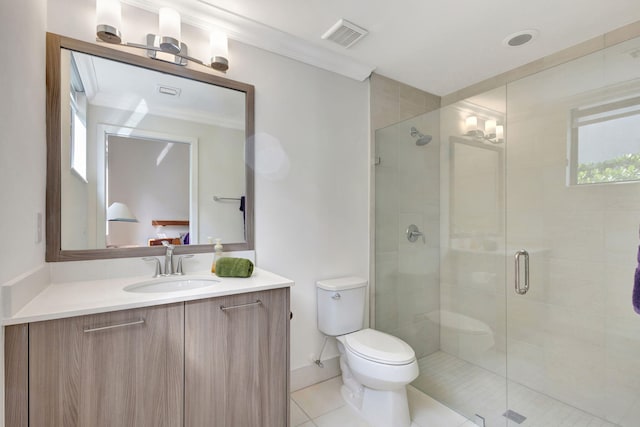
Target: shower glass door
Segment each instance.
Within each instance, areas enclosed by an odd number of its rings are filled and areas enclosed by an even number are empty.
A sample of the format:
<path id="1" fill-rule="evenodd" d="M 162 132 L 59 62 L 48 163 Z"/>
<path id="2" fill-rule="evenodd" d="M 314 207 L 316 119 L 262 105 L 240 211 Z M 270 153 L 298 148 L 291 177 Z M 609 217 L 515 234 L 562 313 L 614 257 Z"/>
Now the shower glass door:
<path id="1" fill-rule="evenodd" d="M 503 415 L 507 408 L 505 330 L 504 160 L 504 137 L 467 133 L 465 122 L 468 116 L 475 115 L 480 126 L 504 127 L 504 88 L 482 97 L 466 101 L 375 131 L 375 290 L 373 303 L 375 328 L 403 339 L 415 350 L 421 373 L 409 389 L 409 399 L 434 399 L 453 410 L 446 422 L 462 424 L 468 419 L 485 426 L 507 425 Z"/>
<path id="2" fill-rule="evenodd" d="M 421 373 L 409 390 L 410 401 L 418 390 L 480 426 L 576 426 L 637 427 L 640 423 L 640 317 L 632 307 L 632 291 L 640 238 L 640 39 L 633 39 L 431 112 L 375 132 L 375 289 L 372 307 L 376 328 L 402 338 L 415 349 Z"/>
<path id="3" fill-rule="evenodd" d="M 506 198 L 507 261 L 507 364 L 509 425 L 561 426 L 639 426 L 640 420 L 640 316 L 634 312 L 631 301 L 640 219 L 640 62 L 632 52 L 640 52 L 640 40 L 632 40 L 517 81 L 507 86 Z M 520 294 L 516 292 L 516 261 L 514 256 L 520 250 L 519 277 Z M 524 294 L 527 258 L 529 263 L 529 290 Z"/>

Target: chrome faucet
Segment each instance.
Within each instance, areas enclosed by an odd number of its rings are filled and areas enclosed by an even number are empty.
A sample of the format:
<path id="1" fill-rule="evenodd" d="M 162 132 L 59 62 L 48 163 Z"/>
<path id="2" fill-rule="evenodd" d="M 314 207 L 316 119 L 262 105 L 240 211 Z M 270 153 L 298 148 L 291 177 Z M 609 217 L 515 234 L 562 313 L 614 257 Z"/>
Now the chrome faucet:
<path id="1" fill-rule="evenodd" d="M 166 247 L 164 267 L 164 276 L 172 275 L 176 272 L 174 270 L 173 259 L 173 251 L 175 246 L 170 244 L 166 241 L 162 240 L 162 245 Z"/>

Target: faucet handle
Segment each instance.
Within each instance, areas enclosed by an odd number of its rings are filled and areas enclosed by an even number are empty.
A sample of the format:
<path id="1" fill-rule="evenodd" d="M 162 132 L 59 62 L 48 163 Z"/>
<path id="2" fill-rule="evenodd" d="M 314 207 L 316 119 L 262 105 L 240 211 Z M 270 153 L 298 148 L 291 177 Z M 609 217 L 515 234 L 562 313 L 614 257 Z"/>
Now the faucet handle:
<path id="1" fill-rule="evenodd" d="M 195 256 L 192 254 L 188 254 L 190 255 L 184 255 L 179 257 L 178 260 L 176 271 L 175 275 L 184 275 L 183 268 L 183 259 L 187 258 L 191 258 Z"/>
<path id="2" fill-rule="evenodd" d="M 153 278 L 154 278 L 158 277 L 162 275 L 161 268 L 160 260 L 158 258 L 154 257 L 143 257 L 145 258 L 141 258 L 145 261 L 155 261 L 155 272 Z"/>
<path id="3" fill-rule="evenodd" d="M 162 240 L 161 242 L 163 246 L 167 248 L 168 250 L 172 250 L 176 247 L 175 246 L 171 244 L 167 241 L 166 240 Z"/>

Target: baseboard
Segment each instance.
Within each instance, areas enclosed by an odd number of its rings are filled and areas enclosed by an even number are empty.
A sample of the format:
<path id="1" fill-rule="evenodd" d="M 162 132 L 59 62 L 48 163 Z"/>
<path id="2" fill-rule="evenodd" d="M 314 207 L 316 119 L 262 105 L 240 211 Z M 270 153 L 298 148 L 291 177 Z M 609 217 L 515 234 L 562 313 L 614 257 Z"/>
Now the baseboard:
<path id="1" fill-rule="evenodd" d="M 290 376 L 290 383 L 291 393 L 298 390 L 335 377 L 340 375 L 341 373 L 339 365 L 339 356 L 336 356 L 322 361 L 324 367 L 322 368 L 314 364 L 308 365 L 291 371 Z"/>

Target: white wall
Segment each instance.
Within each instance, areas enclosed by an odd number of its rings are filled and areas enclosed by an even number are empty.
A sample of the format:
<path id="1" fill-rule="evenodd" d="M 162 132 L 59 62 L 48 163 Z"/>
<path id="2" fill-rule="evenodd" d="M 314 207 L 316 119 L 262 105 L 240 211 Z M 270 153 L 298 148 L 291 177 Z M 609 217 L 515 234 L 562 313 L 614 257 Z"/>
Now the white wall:
<path id="1" fill-rule="evenodd" d="M 44 35 L 46 4 L 45 0 L 27 0 L 18 2 L 0 2 L 0 38 L 11 41 L 1 45 L 0 54 L 5 59 L 0 62 L 0 92 L 4 95 L 0 107 L 0 230 L 4 243 L 0 246 L 0 285 L 21 274 L 41 267 L 44 262 L 44 235 L 41 243 L 35 243 L 35 216 L 37 212 L 44 213 L 45 175 L 45 40 Z M 4 354 L 4 329 L 0 337 L 0 354 Z M 3 405 L 0 403 L 0 424 L 4 421 Z M 4 385 L 0 390 L 0 401 L 4 403 Z M 0 372 L 0 384 L 4 384 L 4 368 Z M 0 366 L 4 366 L 3 357 L 0 357 Z M 3 300 L 0 309 L 4 306 Z"/>
<path id="2" fill-rule="evenodd" d="M 295 369 L 311 364 L 308 356 L 319 351 L 323 339 L 316 328 L 315 280 L 352 274 L 368 277 L 368 163 L 369 155 L 368 82 L 361 83 L 248 46 L 230 42 L 230 77 L 256 86 L 256 240 L 257 262 L 259 266 L 295 280 L 296 286 L 292 289 L 291 306 L 295 316 L 291 326 L 291 368 Z M 93 2 L 81 0 L 49 0 L 48 31 L 92 42 L 95 38 L 94 29 Z M 129 40 L 140 41 L 145 33 L 156 31 L 156 15 L 123 6 L 123 32 Z M 203 32 L 183 25 L 183 37 L 188 40 L 192 55 L 205 57 L 208 36 Z M 325 355 L 335 354 L 335 347 Z"/>
<path id="3" fill-rule="evenodd" d="M 5 60 L 0 61 L 0 85 L 3 96 L 0 105 L 1 134 L 0 153 L 0 233 L 5 244 L 0 245 L 0 284 L 44 263 L 44 236 L 42 243 L 35 243 L 35 216 L 38 211 L 44 214 L 45 168 L 46 147 L 45 142 L 45 39 L 44 33 L 46 6 L 45 0 L 27 0 L 19 2 L 0 2 L 0 14 L 1 18 L 0 33 L 3 39 L 12 41 L 3 44 L 0 53 Z"/>

